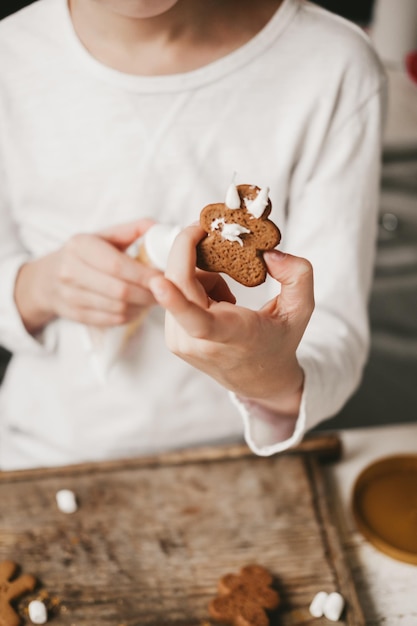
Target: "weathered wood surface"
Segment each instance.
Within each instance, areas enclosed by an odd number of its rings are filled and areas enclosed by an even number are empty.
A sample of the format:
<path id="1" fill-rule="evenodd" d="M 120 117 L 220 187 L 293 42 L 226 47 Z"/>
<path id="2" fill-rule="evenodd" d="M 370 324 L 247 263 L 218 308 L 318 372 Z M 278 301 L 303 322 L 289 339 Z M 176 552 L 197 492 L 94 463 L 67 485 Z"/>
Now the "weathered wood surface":
<path id="1" fill-rule="evenodd" d="M 185 454 L 183 462 L 167 454 L 167 462 L 144 464 L 143 460 L 88 465 L 47 470 L 3 473 L 0 480 L 0 561 L 7 558 L 17 561 L 25 572 L 35 574 L 40 582 L 38 593 L 44 591 L 53 606 L 53 623 L 57 626 L 207 626 L 211 623 L 206 605 L 216 593 L 217 580 L 227 572 L 236 571 L 248 563 L 258 563 L 271 570 L 283 599 L 282 606 L 271 618 L 271 624 L 285 626 L 329 623 L 324 619 L 313 619 L 307 610 L 312 598 L 318 590 L 340 590 L 347 599 L 347 609 L 341 624 L 362 626 L 364 621 L 326 498 L 321 469 L 316 458 L 307 454 L 283 455 L 270 458 L 257 458 L 233 447 L 220 458 L 217 453 L 202 455 L 204 460 Z M 54 493 L 61 488 L 73 489 L 81 505 L 76 513 L 67 516 L 57 510 Z M 19 601 L 19 610 L 23 617 L 28 602 L 36 593 Z"/>

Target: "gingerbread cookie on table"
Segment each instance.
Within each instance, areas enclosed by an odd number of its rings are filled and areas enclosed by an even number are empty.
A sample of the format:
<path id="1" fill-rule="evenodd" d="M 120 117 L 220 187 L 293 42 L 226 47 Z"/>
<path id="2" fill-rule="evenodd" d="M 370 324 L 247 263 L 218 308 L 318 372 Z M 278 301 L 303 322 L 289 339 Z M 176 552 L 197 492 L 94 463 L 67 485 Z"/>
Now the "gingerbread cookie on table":
<path id="1" fill-rule="evenodd" d="M 217 621 L 232 626 L 269 626 L 269 619 L 266 611 L 275 609 L 279 606 L 280 598 L 278 592 L 271 588 L 273 580 L 269 572 L 260 565 L 249 565 L 241 569 L 239 574 L 227 574 L 220 579 L 218 586 L 218 596 L 209 603 L 209 611 L 212 618 Z"/>
<path id="2" fill-rule="evenodd" d="M 267 275 L 267 269 L 263 256 L 263 252 L 271 250 L 277 246 L 281 238 L 281 234 L 278 228 L 268 217 L 272 209 L 268 188 L 261 189 L 253 185 L 240 185 L 236 186 L 232 183 L 227 192 L 225 202 L 208 205 L 202 209 L 199 222 L 208 235 L 197 246 L 197 267 L 205 270 L 225 273 L 243 285 L 252 287 L 264 282 Z"/>
<path id="3" fill-rule="evenodd" d="M 7 560 L 0 563 L 0 626 L 19 626 L 21 620 L 18 614 L 11 605 L 12 602 L 24 594 L 34 590 L 36 583 L 36 579 L 31 575 L 22 575 L 16 578 L 12 581 L 10 580 L 13 576 L 17 568 L 17 564 L 12 561 Z"/>

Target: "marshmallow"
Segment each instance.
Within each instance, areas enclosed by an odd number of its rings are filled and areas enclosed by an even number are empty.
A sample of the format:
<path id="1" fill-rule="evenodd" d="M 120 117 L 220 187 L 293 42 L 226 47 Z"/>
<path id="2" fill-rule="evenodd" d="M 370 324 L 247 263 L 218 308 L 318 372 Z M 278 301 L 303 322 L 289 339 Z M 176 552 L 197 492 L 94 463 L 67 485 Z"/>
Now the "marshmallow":
<path id="1" fill-rule="evenodd" d="M 46 606 L 42 601 L 38 600 L 34 600 L 29 603 L 28 608 L 29 618 L 33 624 L 45 624 L 48 618 Z"/>
<path id="2" fill-rule="evenodd" d="M 60 511 L 64 513 L 70 514 L 75 512 L 78 508 L 76 498 L 74 493 L 70 490 L 66 489 L 61 489 L 56 494 L 56 499 L 57 505 Z"/>
<path id="3" fill-rule="evenodd" d="M 324 604 L 323 612 L 325 617 L 329 620 L 334 622 L 338 621 L 341 616 L 344 609 L 345 604 L 344 599 L 341 594 L 334 592 L 329 594 Z"/>
<path id="4" fill-rule="evenodd" d="M 309 610 L 310 614 L 314 617 L 322 617 L 324 613 L 324 609 L 325 603 L 328 597 L 328 593 L 323 591 L 319 591 L 314 597 L 310 605 Z"/>

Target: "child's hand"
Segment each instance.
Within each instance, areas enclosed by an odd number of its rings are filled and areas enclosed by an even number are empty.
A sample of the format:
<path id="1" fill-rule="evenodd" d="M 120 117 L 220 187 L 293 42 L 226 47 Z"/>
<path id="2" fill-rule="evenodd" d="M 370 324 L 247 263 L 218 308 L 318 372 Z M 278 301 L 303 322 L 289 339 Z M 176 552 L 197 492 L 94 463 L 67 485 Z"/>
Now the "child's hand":
<path id="1" fill-rule="evenodd" d="M 144 265 L 126 255 L 124 250 L 154 223 L 150 220 L 140 220 L 135 222 L 118 226 L 96 234 L 79 234 L 74 236 L 57 251 L 23 266 L 20 271 L 16 282 L 15 297 L 17 305 L 26 326 L 30 332 L 35 332 L 54 317 L 64 317 L 84 324 L 103 327 L 124 324 L 139 315 L 142 309 L 156 303 L 149 289 L 149 280 L 160 272 Z"/>
<path id="2" fill-rule="evenodd" d="M 237 306 L 230 301 L 216 301 L 210 297 L 199 278 L 200 274 L 195 268 L 196 256 L 196 246 L 204 234 L 199 226 L 191 226 L 184 230 L 177 238 L 172 249 L 166 275 L 151 278 L 150 287 L 157 301 L 167 310 L 166 323 L 166 342 L 172 351 L 195 367 L 208 374 L 225 387 L 241 395 L 255 399 L 266 407 L 287 414 L 297 414 L 303 386 L 303 372 L 296 359 L 296 350 L 314 308 L 312 267 L 307 260 L 276 251 L 265 253 L 265 259 L 270 275 L 281 283 L 281 294 L 274 298 L 257 312 Z"/>

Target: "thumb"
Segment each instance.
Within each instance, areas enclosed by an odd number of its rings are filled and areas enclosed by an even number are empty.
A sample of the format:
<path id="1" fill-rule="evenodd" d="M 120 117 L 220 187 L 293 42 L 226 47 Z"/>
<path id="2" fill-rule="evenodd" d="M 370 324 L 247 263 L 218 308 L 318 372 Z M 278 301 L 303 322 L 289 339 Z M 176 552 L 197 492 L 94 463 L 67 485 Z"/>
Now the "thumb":
<path id="1" fill-rule="evenodd" d="M 155 221 L 149 218 L 143 218 L 132 222 L 116 225 L 101 231 L 98 234 L 100 237 L 113 245 L 120 250 L 124 250 L 130 246 L 135 240 L 144 235 L 144 234 L 149 228 L 155 224 Z"/>
<path id="2" fill-rule="evenodd" d="M 279 313 L 291 314 L 302 312 L 309 317 L 314 309 L 314 300 L 313 269 L 311 263 L 306 259 L 276 250 L 265 252 L 264 258 L 270 275 L 281 284 L 281 292 L 279 296 L 275 301 L 279 306 Z"/>

